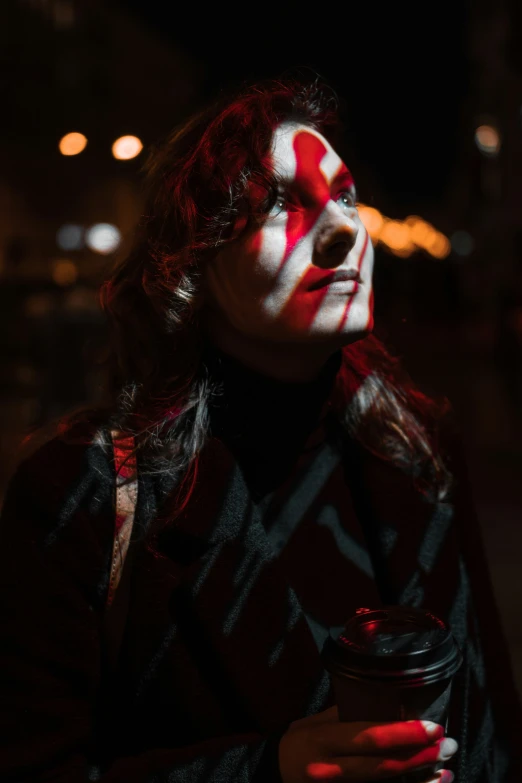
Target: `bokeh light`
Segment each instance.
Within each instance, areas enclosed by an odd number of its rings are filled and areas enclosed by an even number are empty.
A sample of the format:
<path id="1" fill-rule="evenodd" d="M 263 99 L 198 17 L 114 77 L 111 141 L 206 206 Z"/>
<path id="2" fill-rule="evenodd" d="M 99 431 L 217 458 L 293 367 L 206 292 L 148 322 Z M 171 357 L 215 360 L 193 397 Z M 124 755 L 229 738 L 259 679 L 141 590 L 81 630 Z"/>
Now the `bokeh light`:
<path id="1" fill-rule="evenodd" d="M 138 137 L 131 135 L 126 135 L 117 139 L 112 146 L 112 153 L 115 158 L 119 160 L 128 160 L 137 156 L 143 150 L 143 145 L 141 141 Z"/>
<path id="2" fill-rule="evenodd" d="M 475 142 L 479 150 L 485 155 L 491 157 L 495 157 L 499 153 L 501 145 L 500 135 L 497 129 L 491 125 L 480 125 L 475 132 Z"/>
<path id="3" fill-rule="evenodd" d="M 474 248 L 475 243 L 473 238 L 467 231 L 461 230 L 456 230 L 451 237 L 451 245 L 456 254 L 463 256 L 467 256 L 471 254 Z"/>
<path id="4" fill-rule="evenodd" d="M 60 286 L 66 286 L 74 284 L 78 277 L 78 269 L 76 265 L 73 261 L 66 259 L 60 259 L 53 262 L 52 273 L 53 280 Z"/>
<path id="5" fill-rule="evenodd" d="M 24 306 L 24 312 L 27 317 L 32 318 L 44 318 L 49 316 L 52 312 L 55 305 L 53 294 L 45 292 L 39 292 L 30 295 L 26 298 Z"/>
<path id="6" fill-rule="evenodd" d="M 408 229 L 411 241 L 416 245 L 427 250 L 429 246 L 433 241 L 437 232 L 433 226 L 418 216 L 408 216 L 404 222 Z"/>
<path id="7" fill-rule="evenodd" d="M 358 213 L 361 220 L 373 242 L 376 242 L 379 238 L 380 232 L 384 222 L 383 216 L 379 210 L 375 208 L 367 206 L 360 204 L 362 205 L 358 205 Z"/>
<path id="8" fill-rule="evenodd" d="M 438 259 L 442 259 L 448 256 L 451 250 L 451 244 L 448 238 L 440 232 L 435 231 L 434 235 L 430 239 L 425 248 L 431 255 Z"/>
<path id="9" fill-rule="evenodd" d="M 56 241 L 59 248 L 68 251 L 81 249 L 84 245 L 84 230 L 82 226 L 75 224 L 64 224 L 59 229 L 56 236 Z"/>
<path id="10" fill-rule="evenodd" d="M 360 203 L 356 206 L 360 217 L 374 243 L 380 242 L 393 254 L 400 257 L 407 257 L 413 254 L 418 246 L 437 258 L 445 258 L 451 251 L 452 245 L 447 237 L 422 218 L 416 215 L 410 215 L 404 221 L 389 219 L 376 208 Z"/>
<path id="11" fill-rule="evenodd" d="M 108 255 L 115 251 L 119 246 L 121 241 L 121 234 L 117 227 L 111 224 L 105 223 L 100 223 L 92 226 L 86 233 L 86 244 L 92 250 L 103 255 Z"/>
<path id="12" fill-rule="evenodd" d="M 381 242 L 388 246 L 394 252 L 402 256 L 409 256 L 414 250 L 414 244 L 411 239 L 409 227 L 404 222 L 393 220 L 386 220 L 381 229 L 379 238 Z"/>
<path id="13" fill-rule="evenodd" d="M 62 154 L 66 156 L 73 156 L 82 152 L 85 148 L 87 144 L 87 139 L 83 134 L 76 132 L 71 132 L 62 137 L 59 143 L 59 149 Z"/>

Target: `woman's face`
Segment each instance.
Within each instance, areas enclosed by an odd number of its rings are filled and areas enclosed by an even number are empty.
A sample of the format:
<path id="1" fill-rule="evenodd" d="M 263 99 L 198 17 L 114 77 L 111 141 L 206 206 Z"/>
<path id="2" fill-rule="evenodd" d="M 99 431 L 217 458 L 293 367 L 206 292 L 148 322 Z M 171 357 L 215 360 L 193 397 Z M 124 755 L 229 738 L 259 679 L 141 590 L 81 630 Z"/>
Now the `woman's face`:
<path id="1" fill-rule="evenodd" d="M 351 173 L 324 137 L 306 125 L 284 123 L 276 128 L 272 143 L 272 163 L 280 184 L 280 194 L 275 206 L 260 225 L 228 244 L 208 266 L 206 273 L 207 290 L 211 307 L 218 310 L 235 330 L 261 340 L 295 343 L 309 342 L 342 345 L 361 338 L 373 329 L 373 295 L 372 291 L 373 247 L 355 207 L 355 189 Z M 338 273 L 347 273 L 345 282 L 331 282 Z"/>

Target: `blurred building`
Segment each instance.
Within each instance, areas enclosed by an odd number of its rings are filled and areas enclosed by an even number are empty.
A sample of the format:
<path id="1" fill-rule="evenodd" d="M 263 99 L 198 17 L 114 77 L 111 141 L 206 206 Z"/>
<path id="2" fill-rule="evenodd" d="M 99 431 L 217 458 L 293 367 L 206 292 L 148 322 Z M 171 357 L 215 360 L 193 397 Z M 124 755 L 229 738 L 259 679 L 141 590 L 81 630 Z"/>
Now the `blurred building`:
<path id="1" fill-rule="evenodd" d="M 464 395 L 474 403 L 464 411 L 474 418 L 477 440 L 490 447 L 516 446 L 515 434 L 522 435 L 522 385 L 517 392 L 512 376 L 522 374 L 522 243 L 519 238 L 522 225 L 522 72 L 518 47 L 522 38 L 520 6 L 510 0 L 493 4 L 483 1 L 474 4 L 469 29 L 470 90 L 463 109 L 459 161 L 444 209 L 452 223 L 450 231 L 460 230 L 454 254 L 459 286 L 467 309 L 459 334 L 462 350 L 467 356 L 468 378 L 473 380 L 474 388 L 463 387 Z"/>
<path id="2" fill-rule="evenodd" d="M 168 46 L 123 11 L 89 0 L 8 0 L 0 10 L 0 48 L 3 74 L 3 121 L 0 125 L 0 311 L 2 343 L 0 487 L 11 470 L 14 449 L 22 432 L 74 405 L 96 397 L 96 378 L 87 368 L 90 340 L 103 328 L 95 293 L 108 267 L 129 240 L 141 210 L 139 175 L 148 144 L 161 138 L 189 111 L 197 97 L 202 69 L 187 56 Z M 114 140 L 127 135 L 138 137 L 145 146 L 143 152 L 129 159 L 116 159 L 111 151 Z M 80 154 L 64 155 L 59 150 L 59 141 L 69 133 L 83 134 L 88 142 Z M 90 229 L 101 224 L 97 234 Z"/>

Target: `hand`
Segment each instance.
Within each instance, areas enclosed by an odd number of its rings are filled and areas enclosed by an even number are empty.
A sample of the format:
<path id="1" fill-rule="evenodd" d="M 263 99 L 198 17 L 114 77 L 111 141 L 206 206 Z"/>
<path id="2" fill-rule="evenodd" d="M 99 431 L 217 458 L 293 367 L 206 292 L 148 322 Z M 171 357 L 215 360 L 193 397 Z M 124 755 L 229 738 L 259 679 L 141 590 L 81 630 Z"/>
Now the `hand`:
<path id="1" fill-rule="evenodd" d="M 377 723 L 367 722 L 339 722 L 338 708 L 335 706 L 327 710 L 293 722 L 281 739 L 279 747 L 279 765 L 283 783 L 307 783 L 325 780 L 354 781 L 362 782 L 397 777 L 410 770 L 426 767 L 427 782 L 451 783 L 454 775 L 446 769 L 435 773 L 431 769 L 438 761 L 452 758 L 458 747 L 454 740 L 444 739 L 444 729 L 441 725 L 418 721 Z M 429 731 L 430 725 L 435 731 Z"/>

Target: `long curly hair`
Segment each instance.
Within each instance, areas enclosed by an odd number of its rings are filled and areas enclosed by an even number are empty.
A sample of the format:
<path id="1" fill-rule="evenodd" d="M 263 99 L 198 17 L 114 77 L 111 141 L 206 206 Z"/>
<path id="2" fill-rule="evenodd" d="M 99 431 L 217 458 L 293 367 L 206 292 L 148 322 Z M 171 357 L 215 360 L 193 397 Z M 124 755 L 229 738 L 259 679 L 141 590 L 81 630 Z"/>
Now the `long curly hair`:
<path id="1" fill-rule="evenodd" d="M 175 505 L 169 516 L 170 521 L 185 508 L 197 477 L 198 459 L 209 433 L 209 401 L 214 390 L 201 358 L 203 343 L 200 313 L 202 306 L 202 269 L 224 245 L 235 240 L 234 229 L 239 219 L 247 232 L 260 217 L 248 197 L 248 187 L 253 181 L 267 193 L 263 209 L 270 209 L 277 196 L 277 183 L 267 161 L 274 129 L 281 121 L 294 120 L 320 131 L 338 151 L 342 148 L 343 130 L 336 93 L 316 77 L 308 82 L 285 79 L 255 84 L 208 106 L 186 122 L 151 151 L 145 169 L 146 207 L 130 254 L 119 263 L 101 287 L 100 298 L 109 326 L 109 349 L 105 358 L 109 373 L 105 402 L 96 411 L 108 426 L 134 435 L 143 471 L 154 473 L 166 472 L 179 478 Z M 434 499 L 445 499 L 451 478 L 430 434 L 431 424 L 446 411 L 447 403 L 434 402 L 417 390 L 398 362 L 373 334 L 342 349 L 342 363 L 333 394 L 334 409 L 344 429 L 365 448 L 382 459 L 411 470 L 419 490 Z M 65 416 L 61 428 L 64 433 L 84 413 Z"/>

